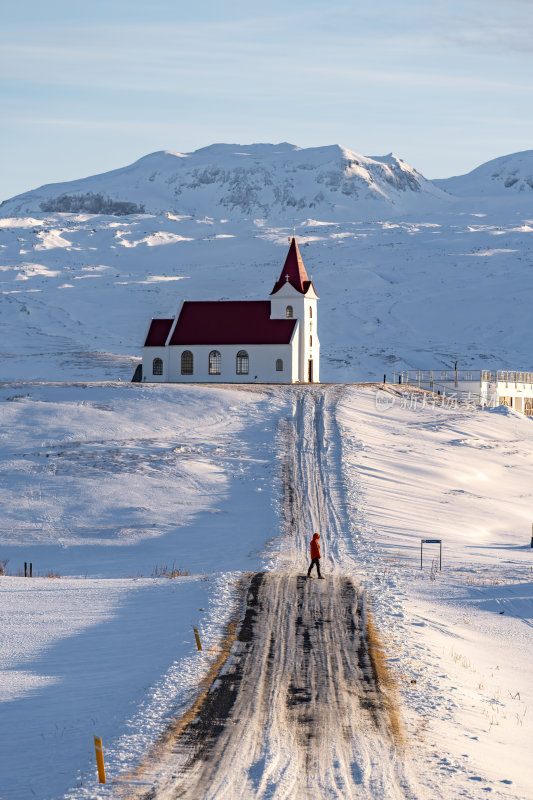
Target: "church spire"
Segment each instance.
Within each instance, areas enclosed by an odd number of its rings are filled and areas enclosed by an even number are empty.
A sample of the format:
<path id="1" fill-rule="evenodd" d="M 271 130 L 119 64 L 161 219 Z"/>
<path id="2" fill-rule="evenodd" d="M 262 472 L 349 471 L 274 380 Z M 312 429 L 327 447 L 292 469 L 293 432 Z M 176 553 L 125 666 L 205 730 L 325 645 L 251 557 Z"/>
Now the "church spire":
<path id="1" fill-rule="evenodd" d="M 311 284 L 304 265 L 295 237 L 293 236 L 285 262 L 279 278 L 271 293 L 274 294 L 285 285 L 289 282 L 299 293 L 306 294 Z"/>

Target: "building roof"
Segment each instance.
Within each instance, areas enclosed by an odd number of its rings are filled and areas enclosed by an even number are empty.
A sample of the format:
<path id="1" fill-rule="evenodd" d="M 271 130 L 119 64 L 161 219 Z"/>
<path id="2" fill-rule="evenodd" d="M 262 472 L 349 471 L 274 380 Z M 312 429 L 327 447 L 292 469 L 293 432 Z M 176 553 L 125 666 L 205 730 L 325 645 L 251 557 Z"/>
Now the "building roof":
<path id="1" fill-rule="evenodd" d="M 144 346 L 164 346 L 173 323 L 175 319 L 152 319 L 151 323 Z"/>
<path id="2" fill-rule="evenodd" d="M 270 319 L 271 307 L 270 301 L 185 301 L 183 305 L 169 345 L 244 345 L 269 344 L 289 344 L 297 323 L 297 319 Z"/>
<path id="3" fill-rule="evenodd" d="M 288 283 L 294 287 L 299 293 L 306 294 L 312 284 L 307 274 L 298 246 L 293 236 L 284 265 L 279 278 L 274 287 L 271 294 L 275 294 L 279 290 Z"/>

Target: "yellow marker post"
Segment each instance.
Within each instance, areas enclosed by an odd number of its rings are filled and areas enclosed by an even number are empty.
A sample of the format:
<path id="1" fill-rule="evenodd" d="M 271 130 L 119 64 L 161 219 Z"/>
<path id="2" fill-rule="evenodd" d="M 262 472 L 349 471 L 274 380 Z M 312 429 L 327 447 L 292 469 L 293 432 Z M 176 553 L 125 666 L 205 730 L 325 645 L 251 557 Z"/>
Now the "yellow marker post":
<path id="1" fill-rule="evenodd" d="M 96 758 L 98 773 L 99 783 L 106 784 L 106 778 L 104 760 L 102 742 L 101 737 L 95 735 L 94 739 Z"/>
<path id="2" fill-rule="evenodd" d="M 200 652 L 202 649 L 202 647 L 198 631 L 199 630 L 195 627 L 193 628 L 197 646 L 197 648 Z"/>

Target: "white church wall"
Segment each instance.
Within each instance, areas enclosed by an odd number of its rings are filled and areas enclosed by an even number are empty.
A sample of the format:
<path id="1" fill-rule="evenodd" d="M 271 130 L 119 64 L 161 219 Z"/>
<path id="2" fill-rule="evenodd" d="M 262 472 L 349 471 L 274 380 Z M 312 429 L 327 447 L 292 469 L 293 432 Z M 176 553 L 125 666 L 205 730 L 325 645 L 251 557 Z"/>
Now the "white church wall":
<path id="1" fill-rule="evenodd" d="M 294 381 L 308 382 L 309 370 L 309 361 L 313 360 L 313 382 L 319 382 L 320 378 L 319 366 L 320 360 L 320 344 L 317 331 L 318 322 L 317 315 L 317 297 L 311 288 L 306 296 L 302 295 L 288 282 L 271 299 L 271 318 L 286 318 L 286 312 L 287 306 L 291 306 L 293 311 L 293 317 L 299 320 L 300 327 L 299 348 L 299 369 Z"/>
<path id="2" fill-rule="evenodd" d="M 142 368 L 143 382 L 168 382 L 169 378 L 168 360 L 169 360 L 168 348 L 161 346 L 142 347 Z M 156 358 L 160 358 L 163 363 L 163 371 L 162 375 L 153 375 L 153 363 Z"/>
<path id="3" fill-rule="evenodd" d="M 298 323 L 292 338 L 291 346 L 292 350 L 292 362 L 290 379 L 292 383 L 297 383 L 299 380 L 299 358 L 300 336 L 300 323 Z"/>
<path id="4" fill-rule="evenodd" d="M 221 345 L 172 346 L 167 348 L 169 352 L 169 363 L 168 382 L 193 383 L 199 382 L 220 383 L 291 383 L 294 379 L 293 354 L 297 352 L 292 343 L 284 345 L 251 345 L 247 346 Z M 193 375 L 181 375 L 181 355 L 186 349 L 193 353 Z M 240 350 L 245 350 L 249 357 L 249 374 L 236 374 L 237 354 Z M 214 349 L 221 353 L 221 372 L 217 375 L 209 374 L 209 355 Z M 276 371 L 276 361 L 280 357 L 283 362 L 283 371 Z"/>
<path id="5" fill-rule="evenodd" d="M 304 347 L 300 347 L 301 364 L 304 370 L 305 375 L 303 379 L 307 381 L 308 377 L 308 361 L 313 360 L 313 382 L 320 382 L 319 368 L 320 346 L 317 330 L 317 303 L 316 299 L 304 298 L 305 310 L 303 340 L 304 338 Z"/>
<path id="6" fill-rule="evenodd" d="M 287 318 L 287 307 L 291 306 L 293 310 L 293 318 L 302 319 L 304 309 L 301 304 L 303 295 L 299 292 L 289 283 L 276 293 L 277 294 L 270 297 L 271 307 L 271 319 L 283 319 Z"/>

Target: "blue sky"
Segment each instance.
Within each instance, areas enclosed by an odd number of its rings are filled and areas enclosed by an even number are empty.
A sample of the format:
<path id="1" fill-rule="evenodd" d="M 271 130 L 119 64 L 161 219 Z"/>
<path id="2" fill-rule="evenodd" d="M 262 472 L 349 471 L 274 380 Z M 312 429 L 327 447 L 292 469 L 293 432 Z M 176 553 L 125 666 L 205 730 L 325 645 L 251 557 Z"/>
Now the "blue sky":
<path id="1" fill-rule="evenodd" d="M 304 147 L 338 143 L 365 155 L 380 155 L 393 151 L 430 178 L 460 174 L 495 156 L 533 148 L 533 0 L 440 0 L 294 1 L 264 3 L 208 0 L 196 5 L 178 0 L 112 0 L 81 3 L 76 0 L 8 0 L 3 7 L 0 35 L 2 107 L 0 200 L 47 182 L 73 179 L 122 166 L 154 150 L 169 149 L 187 152 L 215 142 L 289 141 Z"/>

